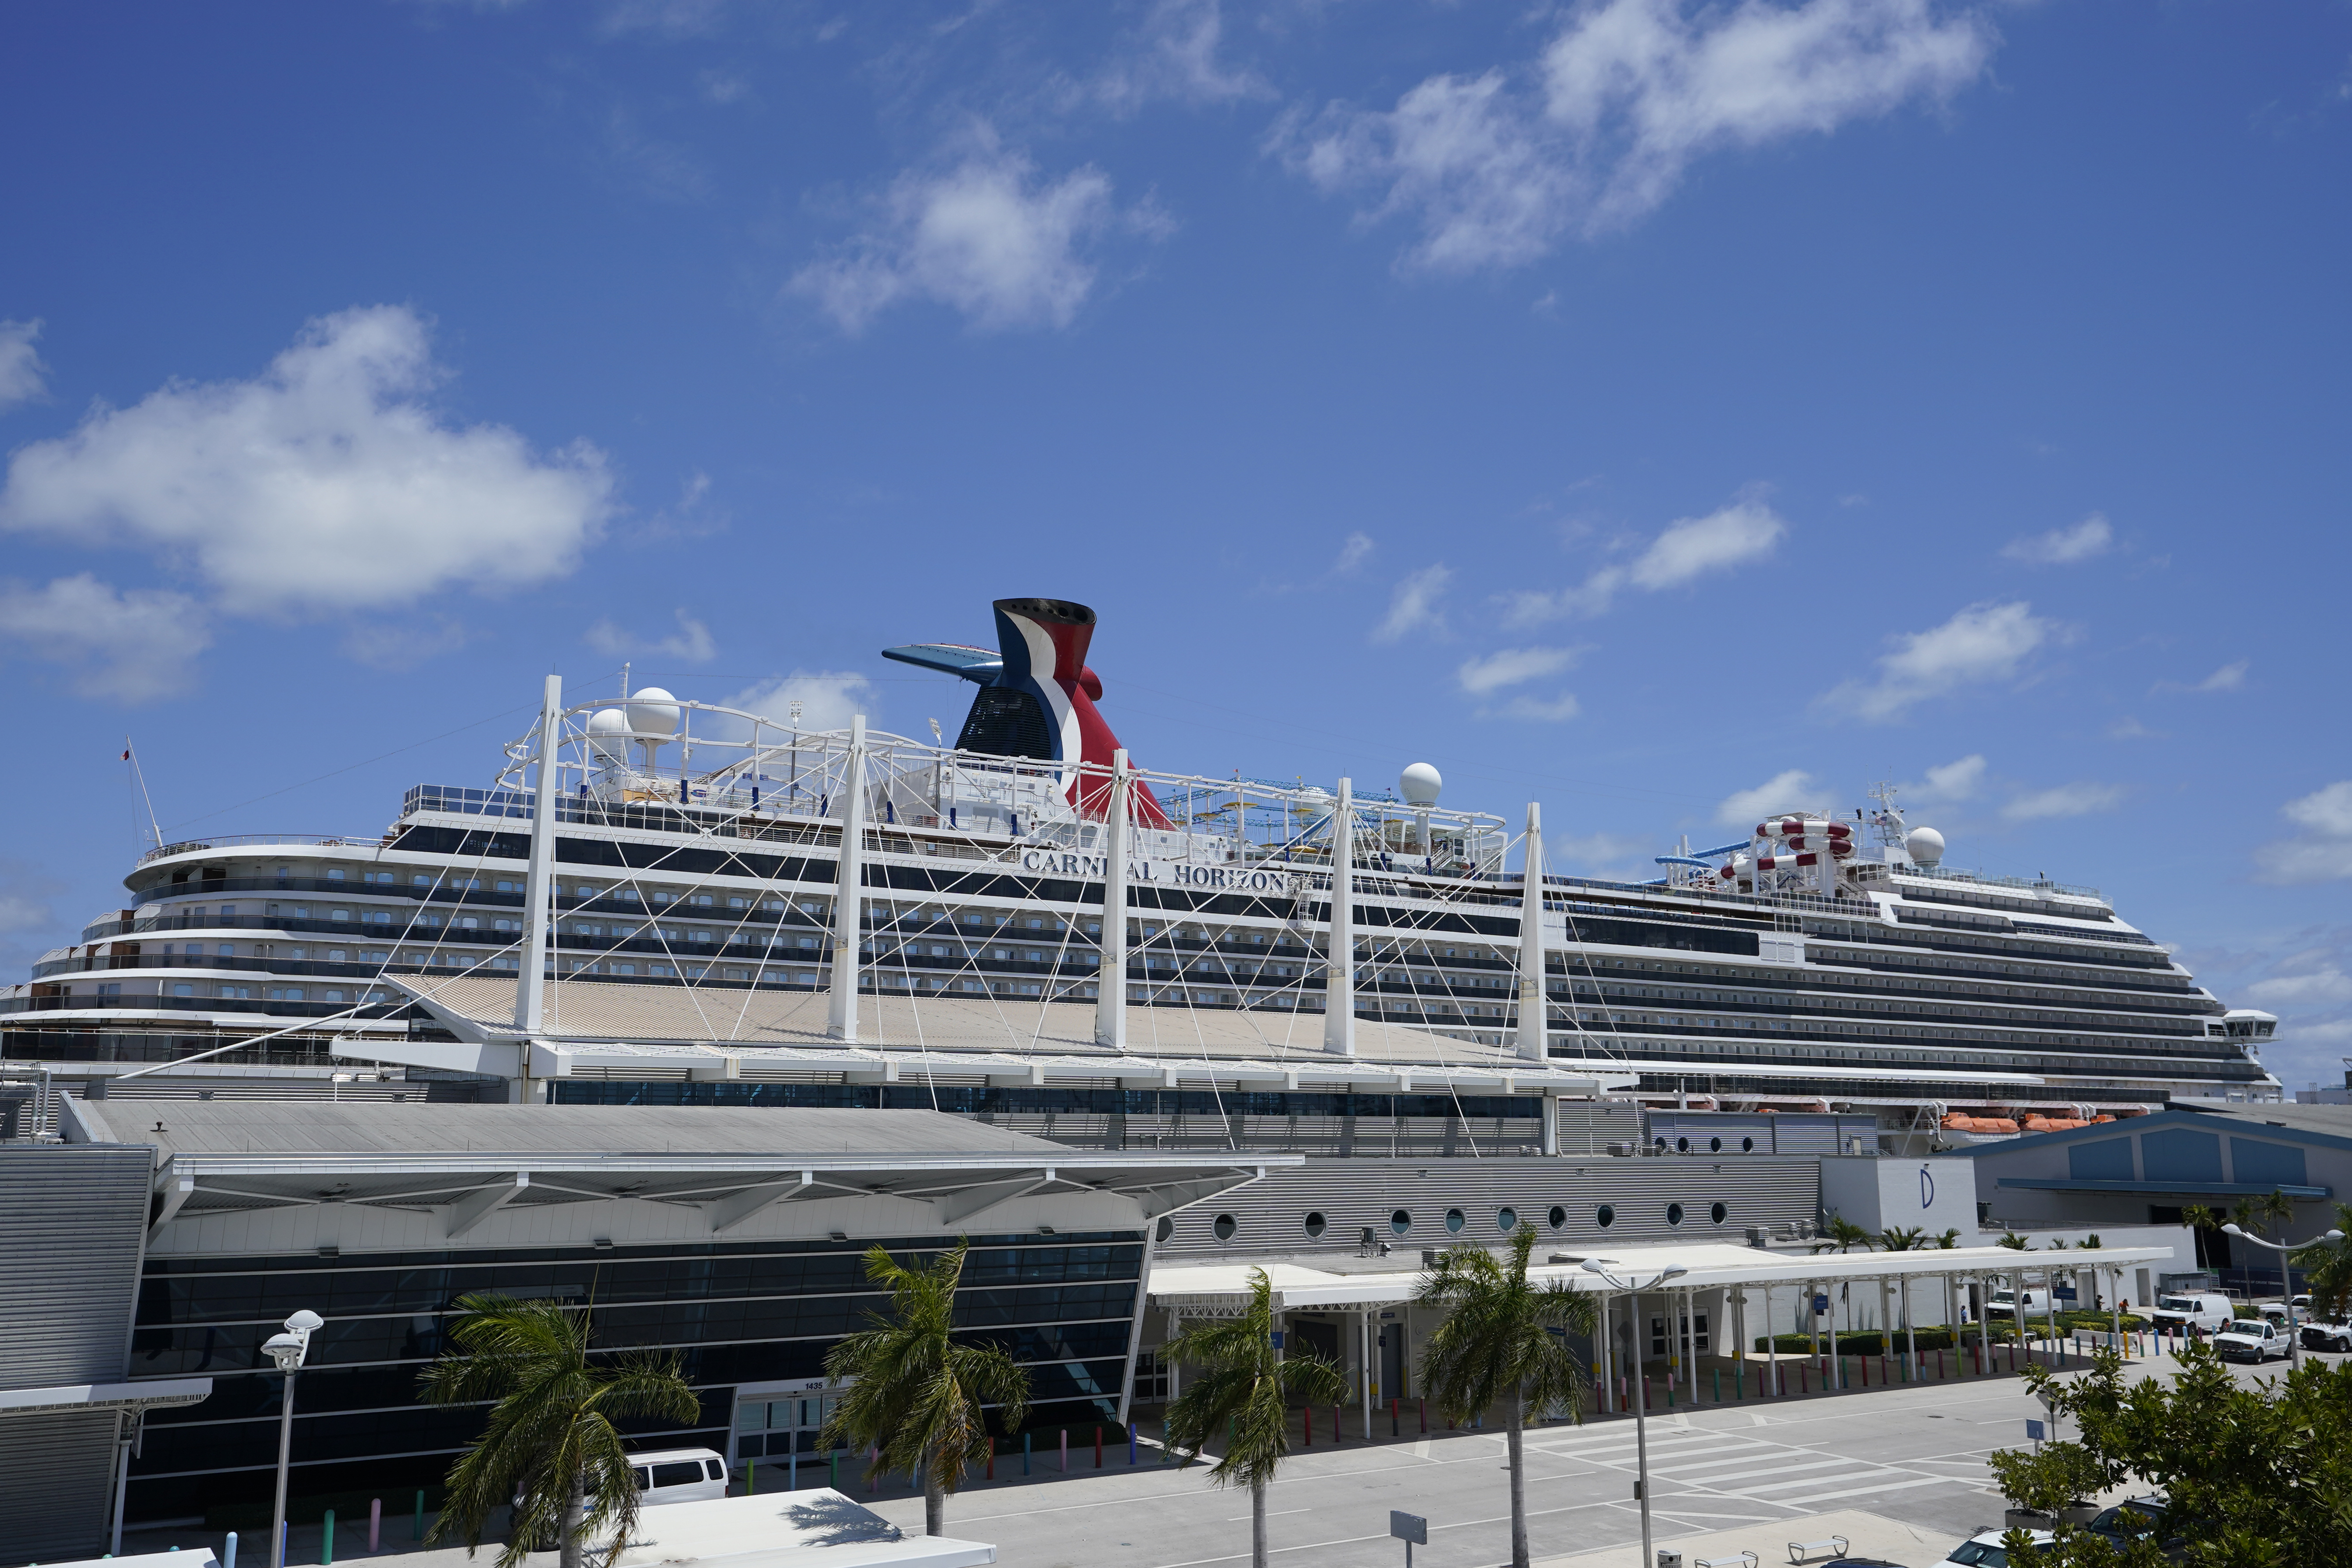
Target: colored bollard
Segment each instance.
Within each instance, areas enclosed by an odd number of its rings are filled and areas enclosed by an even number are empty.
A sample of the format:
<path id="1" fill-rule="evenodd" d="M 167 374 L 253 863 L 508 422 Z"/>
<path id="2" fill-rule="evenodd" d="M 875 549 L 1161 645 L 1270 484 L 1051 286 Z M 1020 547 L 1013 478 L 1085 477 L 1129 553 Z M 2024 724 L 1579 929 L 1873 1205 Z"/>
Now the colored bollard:
<path id="1" fill-rule="evenodd" d="M 985 1479 L 992 1481 L 994 1477 L 995 1445 L 992 1436 L 988 1439 Z"/>
<path id="2" fill-rule="evenodd" d="M 333 1542 L 335 1521 L 334 1510 L 328 1510 L 324 1512 L 322 1523 L 322 1553 L 321 1562 L 323 1565 L 331 1565 L 333 1559 Z"/>
<path id="3" fill-rule="evenodd" d="M 1094 1430 L 1095 1468 L 1098 1470 L 1104 1468 L 1104 1455 L 1102 1428 L 1098 1424 Z"/>
<path id="4" fill-rule="evenodd" d="M 1136 1467 L 1139 1459 L 1139 1446 L 1137 1424 L 1132 1419 L 1128 1425 L 1130 1468 Z"/>
<path id="5" fill-rule="evenodd" d="M 1031 1475 L 1033 1435 L 1025 1430 L 1023 1435 L 1023 1475 L 1025 1479 Z"/>
<path id="6" fill-rule="evenodd" d="M 794 1491 L 798 1490 L 797 1479 L 797 1462 L 798 1458 L 797 1436 L 795 1435 L 793 1445 L 788 1451 L 787 1460 L 788 1469 L 787 1486 L 789 1490 Z"/>
<path id="7" fill-rule="evenodd" d="M 222 1560 L 223 1568 L 236 1568 L 236 1559 L 239 1538 L 236 1531 L 228 1531 L 226 1537 Z"/>
<path id="8" fill-rule="evenodd" d="M 424 1511 L 424 1490 L 420 1489 L 415 1492 L 412 1535 L 412 1541 L 423 1541 L 425 1534 Z"/>
<path id="9" fill-rule="evenodd" d="M 378 1498 L 371 1500 L 368 1547 L 371 1556 L 380 1552 L 381 1536 L 382 1500 Z"/>
<path id="10" fill-rule="evenodd" d="M 1312 1415 L 1312 1408 L 1310 1405 L 1302 1409 L 1303 1426 L 1303 1447 L 1311 1448 L 1313 1445 Z"/>
<path id="11" fill-rule="evenodd" d="M 1401 1436 L 1401 1400 L 1392 1396 L 1391 1403 L 1391 1436 L 1396 1437 Z"/>
<path id="12" fill-rule="evenodd" d="M 1426 1436 L 1428 1431 L 1426 1402 L 1425 1397 L 1420 1400 L 1420 1430 L 1422 1435 Z"/>
<path id="13" fill-rule="evenodd" d="M 746 1458 L 745 1465 L 746 1495 L 757 1495 L 756 1475 L 756 1458 Z"/>
<path id="14" fill-rule="evenodd" d="M 1066 1474 L 1069 1468 L 1067 1451 L 1067 1427 L 1063 1427 L 1059 1434 L 1060 1472 Z"/>

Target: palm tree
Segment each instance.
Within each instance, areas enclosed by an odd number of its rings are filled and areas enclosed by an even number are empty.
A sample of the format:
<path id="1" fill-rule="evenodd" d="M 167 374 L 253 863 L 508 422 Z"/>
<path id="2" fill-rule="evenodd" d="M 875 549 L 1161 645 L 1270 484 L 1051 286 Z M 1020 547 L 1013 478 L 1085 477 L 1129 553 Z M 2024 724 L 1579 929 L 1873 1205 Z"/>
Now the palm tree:
<path id="1" fill-rule="evenodd" d="M 1282 1358 L 1275 1343 L 1276 1330 L 1270 1280 L 1262 1268 L 1251 1269 L 1251 1300 L 1241 1316 L 1190 1328 L 1161 1348 L 1162 1358 L 1205 1368 L 1198 1379 L 1190 1379 L 1163 1418 L 1166 1441 L 1189 1466 L 1213 1436 L 1228 1436 L 1226 1450 L 1209 1473 L 1218 1486 L 1243 1484 L 1251 1489 L 1252 1568 L 1266 1568 L 1268 1551 L 1265 1515 L 1265 1494 L 1288 1450 L 1288 1407 L 1292 1399 L 1308 1405 L 1338 1400 L 1346 1394 L 1345 1378 L 1328 1363 L 1314 1357 Z"/>
<path id="2" fill-rule="evenodd" d="M 1535 1415 L 1564 1405 L 1580 1423 L 1580 1399 L 1589 1385 L 1585 1368 L 1570 1346 L 1569 1334 L 1590 1336 L 1598 1329 L 1593 1300 L 1561 1280 L 1537 1286 L 1527 1276 L 1535 1231 L 1524 1226 L 1513 1235 L 1507 1261 L 1476 1247 L 1459 1246 L 1440 1253 L 1423 1274 L 1414 1300 L 1448 1313 L 1426 1342 L 1423 1383 L 1450 1416 L 1465 1421 L 1501 1401 L 1505 1406 L 1513 1568 L 1528 1568 L 1530 1558 L 1526 1520 L 1522 1432 Z"/>
<path id="3" fill-rule="evenodd" d="M 583 1568 L 589 1541 L 610 1535 L 601 1561 L 610 1567 L 637 1521 L 639 1492 L 617 1421 L 644 1416 L 688 1425 L 700 1417 L 699 1401 L 680 1373 L 677 1358 L 636 1352 L 608 1363 L 590 1361 L 590 1313 L 541 1300 L 523 1301 L 490 1292 L 461 1296 L 449 1334 L 460 1350 L 439 1357 L 420 1373 L 420 1394 L 429 1404 L 459 1405 L 493 1401 L 484 1434 L 469 1446 L 448 1474 L 449 1500 L 426 1537 L 429 1543 L 455 1527 L 475 1551 L 492 1510 L 514 1501 L 510 1540 L 498 1560 L 499 1568 L 518 1568 L 532 1546 L 551 1537 L 559 1542 L 562 1568 Z"/>
<path id="4" fill-rule="evenodd" d="M 2012 1231 L 2005 1231 L 1996 1244 L 2000 1247 L 2020 1251 L 2029 1251 L 2032 1249 L 2030 1240 L 2022 1234 Z"/>
<path id="5" fill-rule="evenodd" d="M 1890 1227 L 1879 1233 L 1876 1238 L 1876 1246 L 1891 1252 L 1906 1251 L 1924 1248 L 1927 1234 L 1920 1227 Z"/>
<path id="6" fill-rule="evenodd" d="M 2291 1254 L 2292 1264 L 2305 1269 L 2315 1314 L 2324 1309 L 2331 1318 L 2340 1319 L 2352 1299 L 2352 1205 L 2336 1204 L 2336 1221 L 2334 1228 L 2346 1233 L 2347 1239 L 2332 1242 L 2317 1240 Z"/>
<path id="7" fill-rule="evenodd" d="M 985 1406 L 995 1404 L 1007 1434 L 1018 1429 L 1030 1403 L 1027 1373 L 996 1345 L 957 1342 L 954 1331 L 954 1298 L 968 1252 L 968 1240 L 961 1240 L 926 1268 L 903 1267 L 878 1243 L 864 1256 L 866 1279 L 889 1292 L 891 1312 L 866 1314 L 874 1327 L 850 1334 L 825 1355 L 825 1373 L 835 1383 L 848 1384 L 820 1436 L 821 1447 L 873 1447 L 877 1452 L 866 1473 L 870 1479 L 898 1469 L 921 1474 L 924 1490 L 926 1535 L 943 1535 L 946 1496 L 958 1489 L 969 1465 L 983 1458 L 988 1446 Z"/>
<path id="8" fill-rule="evenodd" d="M 2223 1215 L 2208 1205 L 2186 1205 L 2181 1211 L 2181 1222 L 2190 1227 L 2197 1255 L 2196 1262 L 2200 1268 L 2208 1267 L 2206 1232 L 2218 1229 L 2223 1222 Z"/>
<path id="9" fill-rule="evenodd" d="M 1948 1250 L 1956 1248 L 1962 1233 L 1958 1227 L 1948 1228 L 1934 1238 L 1938 1248 Z"/>
<path id="10" fill-rule="evenodd" d="M 1841 1216 L 1832 1216 L 1823 1228 L 1823 1239 L 1815 1243 L 1811 1251 L 1816 1254 L 1834 1250 L 1842 1254 L 1849 1253 L 1853 1246 L 1861 1246 L 1866 1250 L 1871 1249 L 1873 1236 L 1863 1227 Z"/>

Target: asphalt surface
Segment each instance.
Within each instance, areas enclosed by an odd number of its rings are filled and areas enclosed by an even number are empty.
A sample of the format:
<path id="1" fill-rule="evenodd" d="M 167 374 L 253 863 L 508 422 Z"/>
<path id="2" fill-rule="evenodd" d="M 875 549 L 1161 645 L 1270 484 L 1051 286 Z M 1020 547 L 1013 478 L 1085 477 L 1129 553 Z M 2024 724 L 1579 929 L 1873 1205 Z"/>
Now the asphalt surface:
<path id="1" fill-rule="evenodd" d="M 2003 1503 L 1989 1486 L 1989 1455 L 2026 1442 L 2025 1420 L 2043 1414 L 2019 1379 L 2001 1375 L 1657 1412 L 1647 1422 L 1655 1539 L 1753 1525 L 1769 1541 L 1779 1521 L 1832 1510 L 1861 1510 L 1958 1537 L 1998 1522 Z M 1130 1468 L 1123 1442 L 1108 1447 L 1097 1471 L 1090 1445 L 1073 1444 L 1069 1474 L 1058 1472 L 1055 1452 L 1041 1447 L 1024 1480 L 1017 1455 L 999 1462 L 997 1481 L 975 1479 L 949 1504 L 949 1534 L 993 1542 L 1007 1568 L 1202 1568 L 1248 1561 L 1248 1494 L 1212 1485 L 1204 1465 L 1183 1470 L 1163 1463 L 1147 1441 Z M 1415 1568 L 1484 1568 L 1508 1561 L 1507 1488 L 1503 1436 L 1491 1431 L 1418 1434 L 1409 1409 L 1402 1435 L 1330 1444 L 1328 1419 L 1317 1421 L 1317 1447 L 1294 1452 L 1267 1500 L 1275 1559 L 1286 1568 L 1347 1568 L 1402 1562 L 1402 1547 L 1386 1536 L 1391 1509 L 1427 1517 L 1430 1542 L 1414 1552 Z M 1532 1551 L 1540 1559 L 1639 1541 L 1634 1421 L 1624 1415 L 1528 1431 L 1528 1500 Z M 843 1489 L 912 1534 L 921 1531 L 921 1501 L 896 1482 L 875 1495 L 853 1481 Z M 411 1549 L 405 1519 L 387 1521 L 383 1551 L 407 1568 L 458 1568 L 462 1551 Z M 184 1528 L 127 1536 L 126 1552 L 222 1544 L 206 1531 Z M 320 1562 L 317 1525 L 297 1523 L 288 1561 L 298 1565 Z M 338 1563 L 365 1560 L 363 1525 L 346 1520 L 338 1539 Z M 2280 1374 L 2285 1363 L 2235 1369 L 2242 1379 Z M 2133 1364 L 2136 1374 L 2168 1371 L 2162 1358 Z M 763 1467 L 761 1491 L 782 1483 Z"/>

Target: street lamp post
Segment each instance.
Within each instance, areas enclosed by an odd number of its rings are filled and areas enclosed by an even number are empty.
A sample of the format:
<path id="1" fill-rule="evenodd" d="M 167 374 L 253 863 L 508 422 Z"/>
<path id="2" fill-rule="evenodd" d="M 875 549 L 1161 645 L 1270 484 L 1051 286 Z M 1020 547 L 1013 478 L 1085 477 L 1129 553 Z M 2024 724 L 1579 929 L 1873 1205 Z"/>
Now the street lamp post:
<path id="1" fill-rule="evenodd" d="M 1633 1367 L 1636 1383 L 1637 1485 L 1642 1540 L 1641 1566 L 1648 1568 L 1654 1563 L 1646 1450 L 1645 1425 L 1647 1385 L 1639 1349 L 1639 1322 L 1634 1323 Z M 1682 1265 L 1670 1265 L 1646 1282 L 1625 1279 L 1612 1272 L 1609 1266 L 1614 1259 L 1585 1258 L 1580 1268 L 1607 1280 L 1615 1289 L 1636 1294 L 1644 1289 L 1654 1289 L 1667 1280 L 1685 1274 L 1688 1270 Z"/>
<path id="2" fill-rule="evenodd" d="M 2300 1370 L 2300 1341 L 2290 1277 L 2284 1255 L 2299 1248 L 2295 1244 L 2273 1243 L 2250 1234 L 2234 1222 L 2221 1226 L 2224 1233 L 2281 1254 L 2282 1284 L 2286 1311 L 2292 1370 Z M 2331 1229 L 2316 1239 L 2322 1242 L 2337 1242 L 2346 1238 L 2342 1230 Z"/>
<path id="3" fill-rule="evenodd" d="M 324 1324 L 321 1317 L 304 1309 L 286 1319 L 286 1331 L 268 1339 L 262 1347 L 286 1379 L 281 1398 L 281 1428 L 271 1535 L 267 1561 L 269 1568 L 284 1568 L 291 1427 L 296 1376 L 304 1364 L 311 1333 Z"/>

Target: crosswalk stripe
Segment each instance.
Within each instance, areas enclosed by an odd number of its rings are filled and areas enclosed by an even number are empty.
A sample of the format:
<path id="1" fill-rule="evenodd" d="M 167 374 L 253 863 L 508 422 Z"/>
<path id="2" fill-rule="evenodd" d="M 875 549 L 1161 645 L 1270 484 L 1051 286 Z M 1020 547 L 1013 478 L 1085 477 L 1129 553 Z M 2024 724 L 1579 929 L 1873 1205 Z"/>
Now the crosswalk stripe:
<path id="1" fill-rule="evenodd" d="M 1748 1480 L 1730 1478 L 1719 1478 L 1710 1480 L 1694 1480 L 1693 1484 L 1705 1485 L 1716 1489 L 1738 1495 L 1769 1491 L 1781 1486 L 1813 1484 L 1810 1479 L 1792 1482 L 1752 1484 Z M 1748 1472 L 1748 1476 L 1761 1481 L 1762 1478 L 1794 1474 L 1802 1471 L 1813 1471 L 1843 1466 L 1851 1468 L 1854 1463 L 1851 1459 L 1833 1458 L 1807 1463 L 1778 1466 Z"/>
<path id="2" fill-rule="evenodd" d="M 1927 1477 L 1812 1494 L 1806 1500 L 1809 1503 L 1860 1495 L 1938 1484 L 1965 1484 L 1953 1478 Z"/>

